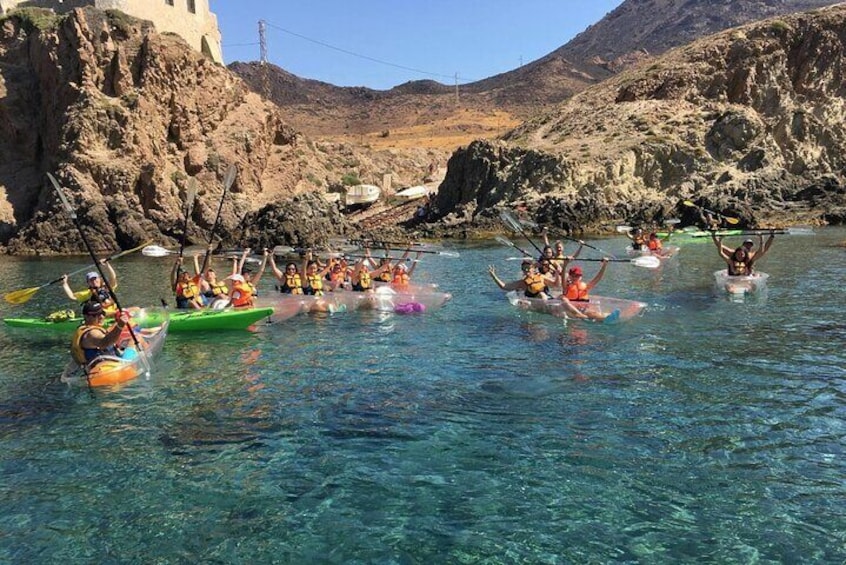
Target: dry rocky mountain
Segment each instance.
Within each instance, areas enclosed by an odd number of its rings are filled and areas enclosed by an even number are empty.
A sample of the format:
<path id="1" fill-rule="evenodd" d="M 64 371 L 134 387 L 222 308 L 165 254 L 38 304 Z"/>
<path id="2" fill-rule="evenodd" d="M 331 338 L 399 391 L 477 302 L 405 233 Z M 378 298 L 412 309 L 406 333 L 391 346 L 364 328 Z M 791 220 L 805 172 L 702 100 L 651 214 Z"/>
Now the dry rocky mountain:
<path id="1" fill-rule="evenodd" d="M 842 223 L 846 217 L 846 190 L 843 183 L 846 147 L 846 4 L 754 23 L 702 39 L 609 79 L 520 126 L 498 142 L 476 142 L 454 153 L 436 201 L 429 234 L 477 230 L 495 221 L 497 207 L 520 205 L 535 220 L 570 230 L 601 230 L 616 222 L 658 222 L 667 217 L 687 214 L 686 220 L 693 221 L 692 210 L 678 205 L 687 198 L 742 218 L 745 225 L 808 222 Z"/>
<path id="2" fill-rule="evenodd" d="M 516 69 L 482 80 L 460 86 L 457 100 L 454 88 L 432 81 L 414 81 L 383 92 L 365 88 L 338 87 L 319 81 L 302 79 L 272 65 L 262 66 L 257 63 L 235 63 L 229 66 L 257 92 L 264 92 L 283 109 L 287 120 L 293 127 L 311 136 L 333 136 L 378 147 L 407 147 L 421 144 L 452 150 L 475 139 L 493 137 L 510 129 L 519 122 L 631 66 L 702 37 L 733 27 L 767 18 L 835 4 L 832 0 L 626 0 L 601 20 L 552 53 Z"/>
<path id="3" fill-rule="evenodd" d="M 347 176 L 376 184 L 389 172 L 397 185 L 418 184 L 435 156 L 426 150 L 395 152 L 363 151 L 342 143 L 312 142 L 296 132 L 284 120 L 278 108 L 251 92 L 237 76 L 192 50 L 177 36 L 156 33 L 149 24 L 116 12 L 84 8 L 60 18 L 42 10 L 28 9 L 0 20 L 0 241 L 13 253 L 57 253 L 83 250 L 79 237 L 64 214 L 44 172 L 53 172 L 67 188 L 98 249 L 106 252 L 152 239 L 163 244 L 178 238 L 189 176 L 196 178 L 200 189 L 190 224 L 189 244 L 205 241 L 221 199 L 223 175 L 230 164 L 240 171 L 223 208 L 220 233 L 234 243 L 245 243 L 261 209 L 272 221 L 285 241 L 296 244 L 350 229 L 336 206 L 322 197 Z M 305 227 L 298 214 L 312 219 Z"/>

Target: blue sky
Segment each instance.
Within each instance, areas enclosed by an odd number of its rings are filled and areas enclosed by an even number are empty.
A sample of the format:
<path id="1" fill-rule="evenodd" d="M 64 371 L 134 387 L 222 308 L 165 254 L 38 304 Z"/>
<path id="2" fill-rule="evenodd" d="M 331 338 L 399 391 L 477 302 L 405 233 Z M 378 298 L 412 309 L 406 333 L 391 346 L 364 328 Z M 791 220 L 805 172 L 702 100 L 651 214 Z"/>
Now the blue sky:
<path id="1" fill-rule="evenodd" d="M 470 82 L 510 70 L 539 58 L 558 48 L 621 4 L 622 0 L 244 0 L 210 0 L 211 10 L 217 14 L 223 38 L 223 50 L 226 63 L 259 60 L 258 19 L 267 21 L 268 60 L 272 63 L 301 77 L 319 80 L 341 86 L 364 86 L 376 89 L 387 89 L 411 80 L 431 79 L 451 85 L 457 72 L 459 83 Z"/>

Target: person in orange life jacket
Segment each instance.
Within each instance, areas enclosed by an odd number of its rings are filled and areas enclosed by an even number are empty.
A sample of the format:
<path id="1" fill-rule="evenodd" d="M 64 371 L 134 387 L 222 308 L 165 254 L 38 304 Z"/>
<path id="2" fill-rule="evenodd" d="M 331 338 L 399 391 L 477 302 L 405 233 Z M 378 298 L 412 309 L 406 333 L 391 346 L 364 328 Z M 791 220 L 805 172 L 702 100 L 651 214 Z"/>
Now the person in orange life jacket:
<path id="1" fill-rule="evenodd" d="M 531 298 L 540 298 L 546 300 L 551 298 L 548 287 L 554 284 L 557 278 L 557 270 L 555 276 L 545 276 L 539 272 L 535 263 L 530 259 L 524 259 L 521 265 L 521 269 L 523 273 L 523 278 L 507 283 L 500 280 L 495 271 L 494 267 L 490 265 L 488 271 L 495 283 L 503 290 L 509 291 L 512 290 L 523 291 L 525 296 Z"/>
<path id="2" fill-rule="evenodd" d="M 295 262 L 288 262 L 284 272 L 277 267 L 274 256 L 271 255 L 270 260 L 272 271 L 278 282 L 277 288 L 281 293 L 303 295 L 302 277 Z"/>
<path id="3" fill-rule="evenodd" d="M 608 265 L 608 258 L 603 258 L 601 266 L 599 270 L 592 280 L 586 283 L 583 280 L 583 272 L 580 266 L 575 266 L 569 269 L 567 278 L 564 282 L 564 294 L 570 301 L 585 301 L 589 300 L 589 292 L 600 282 L 603 277 Z"/>
<path id="4" fill-rule="evenodd" d="M 116 312 L 115 316 L 116 322 L 112 327 L 107 329 L 102 326 L 106 313 L 102 303 L 93 300 L 85 303 L 82 308 L 83 324 L 75 331 L 71 344 L 71 349 L 74 360 L 81 365 L 85 365 L 105 355 L 120 356 L 121 352 L 117 346 L 123 331 L 129 321 L 128 313 L 122 312 Z"/>
<path id="5" fill-rule="evenodd" d="M 227 278 L 232 281 L 229 297 L 230 303 L 234 308 L 248 308 L 254 306 L 254 301 L 253 286 L 247 282 L 243 275 L 236 273 L 231 275 Z"/>
<path id="6" fill-rule="evenodd" d="M 567 278 L 564 282 L 564 293 L 561 300 L 567 300 L 573 302 L 585 302 L 590 300 L 589 292 L 599 283 L 603 276 L 608 265 L 608 257 L 603 259 L 600 269 L 591 281 L 587 283 L 582 282 L 583 272 L 580 266 L 575 266 L 569 269 Z M 580 311 L 580 318 L 585 318 L 600 321 L 605 319 L 613 315 L 619 316 L 619 311 L 603 313 L 589 307 Z"/>
<path id="7" fill-rule="evenodd" d="M 307 295 L 323 296 L 324 292 L 323 278 L 330 269 L 329 263 L 321 269 L 317 261 L 313 259 L 312 251 L 308 251 L 304 259 L 303 270 L 305 274 L 303 282 L 303 293 Z"/>
<path id="8" fill-rule="evenodd" d="M 332 258 L 329 262 L 329 270 L 325 276 L 325 286 L 327 286 L 329 290 L 335 290 L 344 286 L 349 280 L 349 269 L 345 258 Z"/>
<path id="9" fill-rule="evenodd" d="M 266 267 L 270 253 L 269 249 L 265 248 L 263 250 L 263 255 L 259 270 L 255 273 L 252 272 L 252 268 L 247 265 L 247 259 L 252 249 L 248 248 L 244 250 L 238 266 L 238 270 L 245 280 L 245 282 L 252 287 L 253 296 L 258 296 L 257 287 Z"/>
<path id="10" fill-rule="evenodd" d="M 99 271 L 91 271 L 86 274 L 86 278 L 87 288 L 83 290 L 74 292 L 70 288 L 67 274 L 63 275 L 62 281 L 63 283 L 62 287 L 65 294 L 69 299 L 75 302 L 85 302 L 91 300 L 95 300 L 104 304 L 108 315 L 115 311 L 114 301 L 108 289 L 100 277 Z M 117 284 L 117 278 L 111 263 L 105 260 L 101 260 L 101 263 L 104 267 L 111 288 L 116 288 Z"/>
<path id="11" fill-rule="evenodd" d="M 647 248 L 651 251 L 656 252 L 660 252 L 663 246 L 661 241 L 658 237 L 657 233 L 651 232 L 649 235 L 647 242 Z"/>
<path id="12" fill-rule="evenodd" d="M 414 271 L 419 261 L 421 253 L 417 252 L 410 268 L 403 262 L 408 255 L 408 250 L 394 267 L 392 273 L 391 286 L 398 290 L 403 290 L 408 288 Z"/>
<path id="13" fill-rule="evenodd" d="M 768 252 L 774 239 L 774 234 L 771 233 L 765 244 L 763 241 L 763 236 L 759 234 L 759 244 L 757 252 L 752 250 L 754 246 L 753 240 L 749 239 L 745 240 L 742 245 L 732 251 L 722 243 L 722 237 L 712 233 L 712 238 L 717 248 L 721 258 L 726 262 L 728 275 L 733 276 L 747 276 L 753 274 L 753 265 Z"/>
<path id="14" fill-rule="evenodd" d="M 204 305 L 197 281 L 201 278 L 197 274 L 193 278 L 188 271 L 182 266 L 183 258 L 179 257 L 175 263 L 171 273 L 171 286 L 176 298 L 176 307 L 179 309 L 202 309 Z"/>

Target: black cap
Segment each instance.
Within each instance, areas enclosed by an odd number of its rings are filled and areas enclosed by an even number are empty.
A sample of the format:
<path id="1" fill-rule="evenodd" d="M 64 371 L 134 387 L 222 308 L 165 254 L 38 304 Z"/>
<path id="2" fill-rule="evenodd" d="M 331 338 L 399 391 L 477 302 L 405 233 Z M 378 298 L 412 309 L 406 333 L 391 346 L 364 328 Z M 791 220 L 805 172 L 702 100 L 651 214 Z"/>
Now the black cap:
<path id="1" fill-rule="evenodd" d="M 100 302 L 92 301 L 88 301 L 84 303 L 82 310 L 83 315 L 87 315 L 91 316 L 103 314 L 104 312 L 104 308 Z"/>

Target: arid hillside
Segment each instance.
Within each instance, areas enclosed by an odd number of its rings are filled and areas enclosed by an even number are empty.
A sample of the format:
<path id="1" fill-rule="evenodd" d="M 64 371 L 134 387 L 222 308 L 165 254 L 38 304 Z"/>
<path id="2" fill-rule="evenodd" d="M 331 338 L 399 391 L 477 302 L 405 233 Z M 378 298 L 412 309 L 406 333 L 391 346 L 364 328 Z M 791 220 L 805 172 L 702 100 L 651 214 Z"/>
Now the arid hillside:
<path id="1" fill-rule="evenodd" d="M 452 229 L 462 225 L 480 226 L 496 217 L 496 207 L 519 205 L 537 221 L 569 229 L 600 230 L 614 223 L 653 223 L 667 217 L 692 214 L 679 203 L 687 198 L 742 218 L 745 225 L 764 224 L 843 222 L 846 217 L 846 190 L 843 177 L 846 163 L 846 4 L 775 18 L 704 38 L 602 82 L 516 128 L 499 143 L 477 142 L 454 153 L 437 199 L 435 218 Z"/>
<path id="2" fill-rule="evenodd" d="M 279 105 L 287 122 L 298 130 L 315 137 L 330 137 L 377 148 L 423 146 L 451 150 L 480 138 L 494 138 L 526 119 L 631 66 L 661 54 L 670 49 L 725 29 L 771 17 L 833 4 L 832 0 L 626 0 L 617 8 L 562 47 L 544 57 L 511 71 L 459 87 L 457 96 L 454 88 L 432 81 L 414 81 L 383 92 L 365 88 L 338 87 L 318 81 L 298 78 L 273 65 L 263 67 L 257 63 L 235 63 L 229 67 L 257 92 L 269 92 L 268 98 Z"/>
<path id="3" fill-rule="evenodd" d="M 0 243 L 13 253 L 49 253 L 79 251 L 83 247 L 46 179 L 45 172 L 53 172 L 69 190 L 83 222 L 90 226 L 98 247 L 107 251 L 152 239 L 166 243 L 178 236 L 189 177 L 196 179 L 199 190 L 190 224 L 189 242 L 207 240 L 222 195 L 224 174 L 230 165 L 240 170 L 222 212 L 220 234 L 240 240 L 256 210 L 305 195 L 327 195 L 347 182 L 379 183 L 390 173 L 395 187 L 419 184 L 442 154 L 416 147 L 402 152 L 365 150 L 340 142 L 311 141 L 287 124 L 279 108 L 255 95 L 235 74 L 201 56 L 174 35 L 157 33 L 151 25 L 118 12 L 85 8 L 60 17 L 32 8 L 0 19 Z"/>

